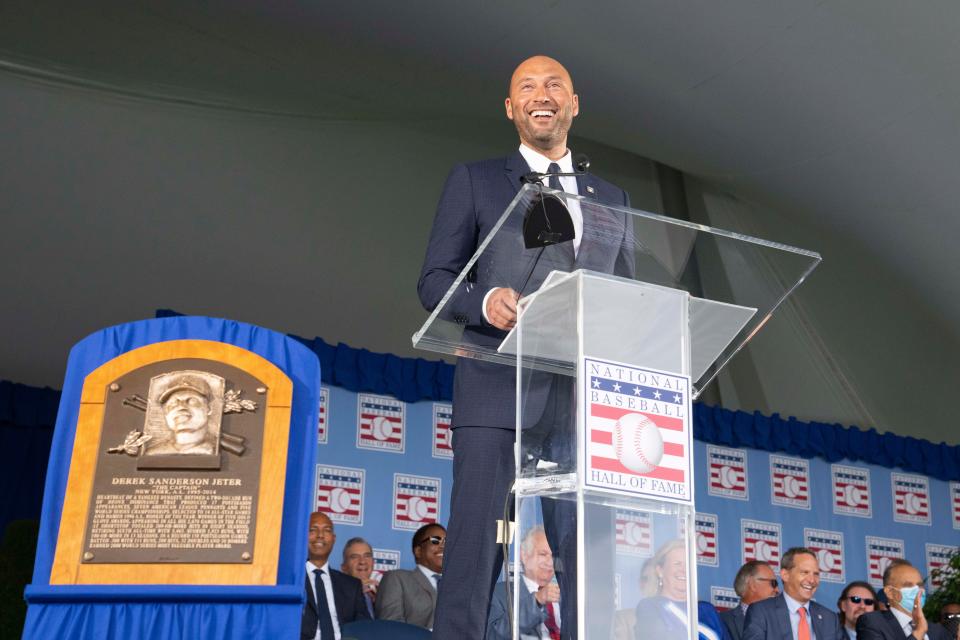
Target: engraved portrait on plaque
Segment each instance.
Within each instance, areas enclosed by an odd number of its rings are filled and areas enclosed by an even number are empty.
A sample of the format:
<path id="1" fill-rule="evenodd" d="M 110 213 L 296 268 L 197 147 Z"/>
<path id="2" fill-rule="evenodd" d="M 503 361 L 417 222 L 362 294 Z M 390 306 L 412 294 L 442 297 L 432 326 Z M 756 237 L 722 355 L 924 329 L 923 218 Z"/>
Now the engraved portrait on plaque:
<path id="1" fill-rule="evenodd" d="M 225 363 L 191 357 L 147 363 L 107 383 L 101 433 L 83 553 L 83 563 L 247 563 L 252 562 L 261 465 L 263 456 L 264 410 L 261 406 L 269 390 L 258 377 Z M 244 397 L 245 388 L 255 392 L 260 402 Z"/>

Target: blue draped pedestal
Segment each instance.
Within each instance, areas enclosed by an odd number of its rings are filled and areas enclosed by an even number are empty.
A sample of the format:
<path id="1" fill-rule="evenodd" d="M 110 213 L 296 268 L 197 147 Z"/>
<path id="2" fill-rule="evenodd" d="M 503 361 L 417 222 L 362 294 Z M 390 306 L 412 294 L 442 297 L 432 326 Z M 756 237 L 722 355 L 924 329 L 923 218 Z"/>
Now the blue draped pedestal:
<path id="1" fill-rule="evenodd" d="M 99 331 L 77 344 L 70 353 L 49 459 L 33 581 L 24 592 L 29 606 L 23 638 L 94 638 L 98 640 L 140 638 L 153 640 L 191 638 L 293 638 L 299 635 L 308 516 L 312 500 L 321 366 L 316 355 L 308 348 L 285 335 L 246 324 L 220 319 L 189 317 L 172 317 L 126 324 Z M 223 342 L 254 352 L 277 366 L 293 382 L 293 397 L 276 586 L 96 585 L 50 585 L 49 580 L 58 535 L 84 379 L 94 369 L 124 353 L 157 342 L 189 339 Z"/>

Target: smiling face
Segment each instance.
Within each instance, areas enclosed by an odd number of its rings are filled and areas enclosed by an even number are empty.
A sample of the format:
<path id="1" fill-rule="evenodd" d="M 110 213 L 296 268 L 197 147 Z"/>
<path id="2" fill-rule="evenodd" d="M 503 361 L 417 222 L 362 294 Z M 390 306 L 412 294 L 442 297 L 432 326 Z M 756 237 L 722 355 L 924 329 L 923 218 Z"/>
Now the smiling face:
<path id="1" fill-rule="evenodd" d="M 316 512 L 310 515 L 308 538 L 308 559 L 319 568 L 326 563 L 336 540 L 332 522 L 325 513 Z"/>
<path id="2" fill-rule="evenodd" d="M 681 546 L 672 550 L 665 556 L 663 564 L 657 566 L 658 577 L 662 583 L 659 594 L 674 601 L 685 601 L 687 597 L 686 552 Z"/>
<path id="3" fill-rule="evenodd" d="M 435 525 L 430 527 L 422 534 L 419 542 L 414 549 L 414 553 L 417 563 L 424 566 L 429 570 L 435 573 L 442 573 L 442 567 L 445 545 L 446 532 L 442 526 Z M 430 538 L 439 538 L 439 543 L 435 545 Z"/>
<path id="4" fill-rule="evenodd" d="M 531 534 L 529 539 L 521 546 L 521 560 L 525 575 L 542 587 L 550 583 L 554 575 L 554 569 L 553 556 L 545 534 L 541 530 Z"/>
<path id="5" fill-rule="evenodd" d="M 167 426 L 173 432 L 175 445 L 179 447 L 192 445 L 201 441 L 206 437 L 207 425 L 211 410 L 206 397 L 192 389 L 184 389 L 173 392 L 163 403 L 164 418 Z"/>
<path id="6" fill-rule="evenodd" d="M 856 629 L 856 621 L 863 613 L 870 612 L 875 610 L 874 596 L 867 588 L 856 586 L 849 589 L 840 604 L 840 608 L 844 615 L 844 622 L 846 626 L 852 629 Z M 868 605 L 863 600 L 870 600 L 872 604 Z M 860 600 L 855 603 L 851 598 Z"/>
<path id="7" fill-rule="evenodd" d="M 781 569 L 781 578 L 785 593 L 802 604 L 812 599 L 819 585 L 820 579 L 820 572 L 818 562 L 816 557 L 807 553 L 797 553 L 793 559 L 793 567 L 789 569 Z"/>
<path id="8" fill-rule="evenodd" d="M 371 575 L 373 567 L 373 555 L 371 546 L 364 542 L 358 542 L 350 545 L 344 552 L 344 560 L 341 570 L 354 577 L 363 580 L 369 579 Z"/>
<path id="9" fill-rule="evenodd" d="M 507 118 L 514 122 L 523 144 L 554 160 L 564 157 L 567 150 L 567 138 L 573 119 L 579 113 L 579 98 L 574 92 L 570 75 L 560 63 L 546 56 L 534 56 L 521 63 L 514 72 L 511 79 L 509 95 L 505 102 Z"/>

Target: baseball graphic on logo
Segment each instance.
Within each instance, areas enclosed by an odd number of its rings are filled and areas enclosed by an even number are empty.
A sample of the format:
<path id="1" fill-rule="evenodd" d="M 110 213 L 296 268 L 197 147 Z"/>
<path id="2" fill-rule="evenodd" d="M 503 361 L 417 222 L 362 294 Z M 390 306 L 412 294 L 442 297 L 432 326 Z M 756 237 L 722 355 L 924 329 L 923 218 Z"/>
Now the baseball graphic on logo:
<path id="1" fill-rule="evenodd" d="M 330 492 L 329 503 L 330 509 L 336 513 L 344 513 L 351 505 L 351 497 L 348 491 L 341 487 L 336 487 Z"/>
<path id="2" fill-rule="evenodd" d="M 918 496 L 913 493 L 907 493 L 904 497 L 904 507 L 908 514 L 915 515 L 919 512 L 920 506 L 920 501 Z"/>
<path id="3" fill-rule="evenodd" d="M 884 573 L 891 562 L 891 558 L 884 556 L 879 558 L 878 563 L 878 574 L 882 575 Z"/>
<path id="4" fill-rule="evenodd" d="M 634 546 L 639 545 L 642 539 L 642 528 L 635 522 L 627 522 L 624 527 L 624 537 L 627 544 Z"/>
<path id="5" fill-rule="evenodd" d="M 783 479 L 783 490 L 785 495 L 789 498 L 796 498 L 799 494 L 800 488 L 799 483 L 795 477 L 791 476 L 785 476 Z"/>
<path id="6" fill-rule="evenodd" d="M 657 426 L 648 417 L 638 414 L 626 414 L 619 419 L 614 426 L 613 441 L 615 452 L 618 459 L 627 469 L 636 473 L 648 473 L 657 467 L 663 457 L 663 439 Z"/>
<path id="7" fill-rule="evenodd" d="M 696 545 L 698 553 L 706 553 L 708 546 L 708 541 L 705 535 L 699 532 L 698 532 L 696 536 Z"/>
<path id="8" fill-rule="evenodd" d="M 759 540 L 755 543 L 754 548 L 755 558 L 760 561 L 769 562 L 772 558 L 772 551 L 768 543 L 762 540 Z"/>
<path id="9" fill-rule="evenodd" d="M 719 472 L 720 482 L 723 487 L 727 489 L 733 488 L 737 484 L 738 478 L 738 474 L 736 470 L 729 466 L 724 465 Z"/>
<path id="10" fill-rule="evenodd" d="M 406 513 L 407 511 L 407 516 L 410 520 L 421 521 L 427 517 L 429 509 L 428 504 L 420 496 L 413 496 L 408 499 Z"/>
<path id="11" fill-rule="evenodd" d="M 844 499 L 847 504 L 855 507 L 860 505 L 860 492 L 859 488 L 853 485 L 847 485 L 844 489 Z"/>
<path id="12" fill-rule="evenodd" d="M 820 549 L 817 553 L 820 568 L 827 571 L 832 571 L 836 565 L 836 559 L 833 553 L 827 549 Z"/>
<path id="13" fill-rule="evenodd" d="M 383 416 L 377 416 L 372 420 L 371 427 L 374 438 L 379 441 L 385 441 L 393 435 L 393 423 L 387 418 Z"/>

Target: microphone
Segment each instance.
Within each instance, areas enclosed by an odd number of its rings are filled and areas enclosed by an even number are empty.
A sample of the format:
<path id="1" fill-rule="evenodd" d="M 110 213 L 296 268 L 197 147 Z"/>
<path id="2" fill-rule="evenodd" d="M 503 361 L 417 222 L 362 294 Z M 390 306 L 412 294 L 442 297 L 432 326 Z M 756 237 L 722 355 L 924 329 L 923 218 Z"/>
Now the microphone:
<path id="1" fill-rule="evenodd" d="M 591 164 L 590 158 L 585 154 L 581 153 L 574 156 L 573 160 L 574 172 L 568 173 L 564 172 L 550 173 L 541 173 L 532 171 L 524 174 L 520 177 L 521 182 L 530 184 L 539 183 L 545 177 L 553 176 L 564 177 L 573 177 L 585 175 Z"/>

